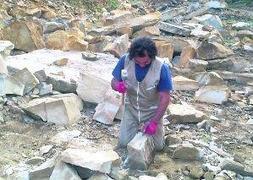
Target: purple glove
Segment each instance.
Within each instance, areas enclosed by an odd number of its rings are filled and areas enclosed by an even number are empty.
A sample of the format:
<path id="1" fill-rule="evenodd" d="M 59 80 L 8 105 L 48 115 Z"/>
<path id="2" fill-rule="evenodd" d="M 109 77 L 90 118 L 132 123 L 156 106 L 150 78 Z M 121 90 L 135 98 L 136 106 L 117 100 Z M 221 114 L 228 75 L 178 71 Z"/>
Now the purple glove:
<path id="1" fill-rule="evenodd" d="M 127 90 L 126 84 L 122 81 L 119 82 L 115 84 L 117 85 L 115 87 L 117 92 L 118 91 L 120 93 L 125 93 Z"/>
<path id="2" fill-rule="evenodd" d="M 154 120 L 152 120 L 148 122 L 147 123 L 144 127 L 144 133 L 150 135 L 154 135 L 156 133 L 157 129 L 157 122 Z"/>

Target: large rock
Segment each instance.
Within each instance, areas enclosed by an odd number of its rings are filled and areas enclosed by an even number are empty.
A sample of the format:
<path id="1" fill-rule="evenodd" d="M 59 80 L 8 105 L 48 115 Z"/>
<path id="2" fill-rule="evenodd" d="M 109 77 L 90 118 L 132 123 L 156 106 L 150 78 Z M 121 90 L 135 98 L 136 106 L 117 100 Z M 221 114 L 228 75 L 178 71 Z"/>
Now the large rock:
<path id="1" fill-rule="evenodd" d="M 188 67 L 189 61 L 189 60 L 194 58 L 196 53 L 196 49 L 192 46 L 188 46 L 184 48 L 182 49 L 184 50 L 182 50 L 178 64 L 175 65 L 181 68 L 183 68 Z"/>
<path id="2" fill-rule="evenodd" d="M 112 166 L 115 163 L 119 163 L 119 157 L 117 153 L 113 151 L 99 151 L 95 153 L 90 153 L 83 149 L 68 149 L 64 151 L 61 156 L 61 160 L 67 163 L 68 163 L 85 168 L 103 173 L 110 173 Z"/>
<path id="3" fill-rule="evenodd" d="M 230 96 L 230 91 L 228 87 L 226 86 L 205 86 L 201 88 L 195 93 L 195 98 L 197 101 L 216 104 L 221 104 L 227 101 L 229 96 Z"/>
<path id="4" fill-rule="evenodd" d="M 225 58 L 227 59 L 220 59 L 209 61 L 208 62 L 207 69 L 210 70 L 223 70 L 230 71 L 234 66 L 234 62 L 229 58 Z"/>
<path id="5" fill-rule="evenodd" d="M 232 28 L 238 30 L 245 30 L 249 28 L 250 28 L 250 24 L 248 23 L 242 22 L 239 22 L 232 24 Z"/>
<path id="6" fill-rule="evenodd" d="M 221 19 L 220 20 L 219 16 L 210 14 L 205 14 L 205 15 L 198 17 L 193 18 L 193 19 L 202 24 L 205 25 L 211 26 L 219 30 L 222 30 L 223 29 L 223 25 Z"/>
<path id="7" fill-rule="evenodd" d="M 112 124 L 115 117 L 116 117 L 118 110 L 119 112 L 120 107 L 122 100 L 121 102 L 121 97 L 120 95 L 115 93 L 112 89 L 109 89 L 105 95 L 104 94 L 104 98 L 103 102 L 99 103 L 96 108 L 95 111 L 96 109 L 95 115 L 94 113 L 93 119 L 99 122 L 106 124 Z"/>
<path id="8" fill-rule="evenodd" d="M 201 72 L 206 71 L 207 65 L 208 67 L 208 62 L 203 60 L 197 59 L 190 59 L 189 61 L 188 68 L 189 68 L 194 72 Z"/>
<path id="9" fill-rule="evenodd" d="M 160 22 L 158 25 L 159 29 L 162 31 L 173 34 L 178 35 L 185 36 L 189 36 L 191 32 L 190 30 L 184 27 L 177 25 L 169 23 L 164 22 Z"/>
<path id="10" fill-rule="evenodd" d="M 8 41 L 4 41 L 0 40 L 0 56 L 1 54 L 4 59 L 5 57 L 10 55 L 11 50 L 14 49 L 14 44 L 12 42 Z M 1 68 L 1 64 L 0 66 Z M 0 72 L 1 74 L 1 70 Z"/>
<path id="11" fill-rule="evenodd" d="M 109 52 L 115 56 L 119 58 L 120 57 L 127 52 L 129 45 L 129 38 L 127 34 L 126 34 L 124 35 L 123 35 L 113 41 L 113 42 L 108 44 L 104 49 L 105 52 Z"/>
<path id="12" fill-rule="evenodd" d="M 146 14 L 146 15 L 133 18 L 129 21 L 125 22 L 124 21 L 122 22 L 101 28 L 97 29 L 93 29 L 90 33 L 91 34 L 96 34 L 96 35 L 100 34 L 107 35 L 112 34 L 116 32 L 124 27 L 132 28 L 133 30 L 133 32 L 135 32 L 145 27 L 154 25 L 155 24 L 160 20 L 160 14 L 159 12 L 155 12 L 155 13 Z"/>
<path id="13" fill-rule="evenodd" d="M 172 158 L 176 159 L 187 160 L 200 160 L 201 156 L 200 158 L 200 151 L 195 147 L 191 144 L 182 144 L 177 147 L 173 153 L 173 154 Z"/>
<path id="14" fill-rule="evenodd" d="M 103 79 L 104 77 L 92 75 L 92 74 L 85 73 L 81 73 L 81 78 L 79 82 L 78 83 L 77 92 L 78 96 L 79 96 L 85 101 L 98 104 L 99 103 L 103 101 L 104 97 L 104 96 L 108 90 L 109 89 L 111 88 L 109 80 L 105 79 Z M 94 88 L 89 88 L 92 87 Z"/>
<path id="15" fill-rule="evenodd" d="M 136 33 L 137 36 L 158 36 L 160 35 L 160 31 L 158 27 L 156 26 L 148 26 L 150 27 L 145 27 Z"/>
<path id="16" fill-rule="evenodd" d="M 52 33 L 47 37 L 47 48 L 54 49 L 58 49 L 66 51 L 72 50 L 81 51 L 86 51 L 88 48 L 88 43 L 82 39 L 84 39 L 84 33 L 82 32 L 78 29 L 74 28 L 67 31 L 59 30 Z"/>
<path id="17" fill-rule="evenodd" d="M 0 74 L 7 74 L 8 72 L 6 65 L 4 61 L 4 60 L 0 54 Z"/>
<path id="18" fill-rule="evenodd" d="M 64 125 L 71 124 L 77 121 L 81 116 L 80 111 L 82 108 L 82 101 L 74 94 L 65 94 L 63 95 L 57 95 L 43 98 L 35 99 L 26 104 L 25 104 L 21 107 L 28 113 L 32 116 L 37 117 L 41 119 L 46 122 L 58 124 L 56 125 Z"/>
<path id="19" fill-rule="evenodd" d="M 219 86 L 220 85 L 225 85 L 225 83 L 223 79 L 218 73 L 214 72 L 200 72 L 202 73 L 198 73 L 194 74 L 195 79 L 199 84 L 200 86 L 215 85 Z"/>
<path id="20" fill-rule="evenodd" d="M 191 90 L 195 90 L 199 89 L 199 86 L 197 81 L 190 79 L 187 78 L 182 76 L 177 76 L 173 78 L 173 89 L 176 90 L 187 90 L 187 91 Z"/>
<path id="21" fill-rule="evenodd" d="M 253 170 L 249 168 L 243 166 L 241 163 L 233 161 L 234 160 L 228 159 L 224 159 L 220 164 L 221 169 L 223 170 L 227 170 L 237 172 L 235 173 L 240 174 L 244 176 L 249 176 L 253 177 Z"/>
<path id="22" fill-rule="evenodd" d="M 13 43 L 14 43 L 16 49 L 19 49 L 28 52 L 38 49 L 44 48 L 45 46 L 45 44 L 42 35 L 42 27 L 39 25 L 31 21 L 15 21 L 9 26 L 3 30 L 3 38 L 12 42 Z"/>
<path id="23" fill-rule="evenodd" d="M 14 74 L 13 76 L 16 80 L 25 85 L 24 94 L 28 93 L 33 89 L 39 84 L 39 80 L 26 68 L 23 69 Z"/>
<path id="24" fill-rule="evenodd" d="M 154 145 L 152 137 L 146 135 L 142 133 L 137 133 L 134 138 L 128 143 L 127 147 L 128 153 L 127 162 L 126 162 L 129 166 L 130 168 L 135 169 L 143 170 L 147 169 L 151 162 L 153 161 L 155 148 Z"/>
<path id="25" fill-rule="evenodd" d="M 7 77 L 3 79 L 3 85 L 2 85 L 4 88 L 4 94 L 9 94 L 22 96 L 24 95 L 25 85 L 12 76 L 7 76 Z"/>
<path id="26" fill-rule="evenodd" d="M 125 10 L 114 10 L 110 12 L 111 14 L 110 16 L 104 17 L 104 25 L 106 26 L 114 24 L 123 23 L 121 22 L 126 22 L 133 18 L 133 16 L 132 12 Z"/>
<path id="27" fill-rule="evenodd" d="M 189 105 L 171 104 L 169 106 L 167 110 L 169 115 L 169 120 L 170 118 L 173 123 L 184 123 L 182 124 L 189 123 L 196 123 L 200 122 L 206 118 L 206 115 L 202 112 L 197 110 L 193 107 Z"/>
<path id="28" fill-rule="evenodd" d="M 49 178 L 53 171 L 55 164 L 55 157 L 54 157 L 50 159 L 45 162 L 39 166 L 34 168 L 34 169 L 30 171 L 29 175 L 29 179 L 32 180 L 49 179 Z"/>
<path id="29" fill-rule="evenodd" d="M 203 41 L 200 45 L 197 50 L 197 58 L 207 60 L 211 60 L 220 58 L 224 58 L 228 57 L 228 56 L 233 54 L 232 50 L 231 50 L 224 46 L 218 43 L 214 42 L 210 43 L 206 41 Z"/>
<path id="30" fill-rule="evenodd" d="M 162 58 L 169 58 L 167 59 L 172 60 L 174 51 L 174 48 L 171 43 L 170 43 L 166 41 L 155 41 L 156 46 L 158 51 L 158 56 Z"/>
<path id="31" fill-rule="evenodd" d="M 56 164 L 54 169 L 51 175 L 49 180 L 60 180 L 58 179 L 65 180 L 81 180 L 80 176 L 78 174 L 74 168 L 70 165 L 60 161 Z"/>
<path id="32" fill-rule="evenodd" d="M 58 30 L 63 30 L 65 29 L 64 24 L 57 22 L 46 22 L 43 28 L 43 32 L 46 33 L 50 33 L 54 32 Z"/>

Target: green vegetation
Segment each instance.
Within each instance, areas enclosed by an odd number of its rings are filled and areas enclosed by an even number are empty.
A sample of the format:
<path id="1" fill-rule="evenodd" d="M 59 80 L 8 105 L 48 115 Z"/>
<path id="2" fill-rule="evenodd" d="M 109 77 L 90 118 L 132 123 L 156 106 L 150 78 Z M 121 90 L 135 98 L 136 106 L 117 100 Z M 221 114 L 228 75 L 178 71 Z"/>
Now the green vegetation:
<path id="1" fill-rule="evenodd" d="M 108 10 L 109 11 L 113 10 L 118 8 L 120 4 L 118 0 L 69 0 L 68 2 L 72 5 L 78 7 L 83 7 L 89 12 L 94 13 L 98 13 L 102 11 L 102 8 L 104 8 Z"/>

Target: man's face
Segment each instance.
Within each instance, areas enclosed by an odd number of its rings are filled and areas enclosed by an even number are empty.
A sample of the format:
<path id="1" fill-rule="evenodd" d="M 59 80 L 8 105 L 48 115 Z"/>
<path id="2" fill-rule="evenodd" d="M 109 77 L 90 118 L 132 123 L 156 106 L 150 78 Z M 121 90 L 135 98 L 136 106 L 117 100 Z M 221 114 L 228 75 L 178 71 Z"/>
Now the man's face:
<path id="1" fill-rule="evenodd" d="M 145 51 L 145 55 L 142 57 L 135 57 L 134 59 L 135 63 L 139 65 L 140 67 L 144 67 L 150 64 L 151 63 L 151 59 L 150 58 Z"/>

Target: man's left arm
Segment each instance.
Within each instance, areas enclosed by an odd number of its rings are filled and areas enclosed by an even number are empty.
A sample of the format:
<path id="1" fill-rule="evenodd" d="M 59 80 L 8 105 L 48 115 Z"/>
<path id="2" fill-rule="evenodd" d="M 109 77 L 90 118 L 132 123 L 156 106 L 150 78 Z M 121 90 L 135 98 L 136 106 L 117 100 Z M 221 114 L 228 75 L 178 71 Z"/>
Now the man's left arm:
<path id="1" fill-rule="evenodd" d="M 159 92 L 159 104 L 154 117 L 151 119 L 157 122 L 158 123 L 165 113 L 166 110 L 170 102 L 170 93 L 165 91 L 166 92 Z"/>

